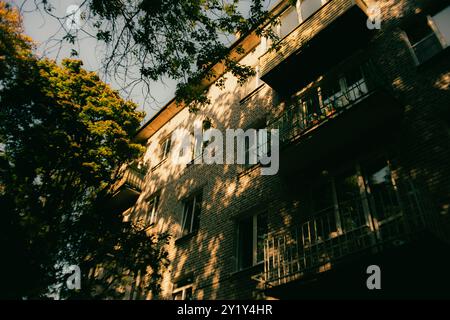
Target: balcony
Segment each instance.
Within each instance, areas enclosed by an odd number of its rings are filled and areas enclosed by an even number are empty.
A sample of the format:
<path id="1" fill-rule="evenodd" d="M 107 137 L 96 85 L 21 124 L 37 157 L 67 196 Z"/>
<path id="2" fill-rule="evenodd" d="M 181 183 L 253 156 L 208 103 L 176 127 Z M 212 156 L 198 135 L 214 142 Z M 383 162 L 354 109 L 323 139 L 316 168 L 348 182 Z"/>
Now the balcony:
<path id="1" fill-rule="evenodd" d="M 262 278 L 265 287 L 271 290 L 279 290 L 295 283 L 307 285 L 312 278 L 328 273 L 349 261 L 355 261 L 356 257 L 366 254 L 372 255 L 394 247 L 403 245 L 414 239 L 430 220 L 428 215 L 429 209 L 420 192 L 409 183 L 404 185 L 404 193 L 393 189 L 394 201 L 380 201 L 381 197 L 369 194 L 346 201 L 337 202 L 334 206 L 315 213 L 306 218 L 299 224 L 291 228 L 279 230 L 268 234 L 264 242 L 264 271 Z M 354 274 L 350 274 L 349 278 L 345 278 L 344 283 L 350 279 L 359 278 Z"/>
<path id="2" fill-rule="evenodd" d="M 280 170 L 291 173 L 329 156 L 336 152 L 355 151 L 355 145 L 366 145 L 373 139 L 379 140 L 391 133 L 392 129 L 396 127 L 404 109 L 397 101 L 373 64 L 369 61 L 361 61 L 351 58 L 350 63 L 345 63 L 334 69 L 292 96 L 291 103 L 280 116 L 268 124 L 268 129 L 279 129 L 280 137 L 280 146 L 283 151 L 280 157 Z M 363 138 L 363 143 L 357 143 Z"/>
<path id="3" fill-rule="evenodd" d="M 368 29 L 366 24 L 368 7 L 366 1 L 352 0 L 330 0 L 302 22 L 289 34 L 277 44 L 278 50 L 271 50 L 264 54 L 260 59 L 261 79 L 271 86 L 278 90 L 296 85 L 303 85 L 346 57 L 359 48 L 369 40 L 374 31 Z"/>
<path id="4" fill-rule="evenodd" d="M 145 175 L 146 175 L 147 169 L 146 167 L 133 163 L 122 170 L 121 178 L 117 181 L 113 187 L 113 195 L 110 202 L 110 207 L 116 210 L 121 212 L 129 208 L 135 203 L 139 196 L 143 188 Z"/>

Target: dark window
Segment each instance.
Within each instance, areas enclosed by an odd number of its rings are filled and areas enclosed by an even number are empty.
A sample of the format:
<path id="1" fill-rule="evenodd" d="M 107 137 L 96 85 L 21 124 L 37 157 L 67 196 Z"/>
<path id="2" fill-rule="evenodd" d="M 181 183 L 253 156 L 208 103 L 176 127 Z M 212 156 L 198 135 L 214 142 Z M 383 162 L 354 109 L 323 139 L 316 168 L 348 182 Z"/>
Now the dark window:
<path id="1" fill-rule="evenodd" d="M 268 230 L 267 213 L 261 213 L 263 214 L 254 215 L 243 218 L 239 221 L 238 228 L 238 269 L 244 269 L 262 262 L 264 258 L 264 240 Z"/>
<path id="2" fill-rule="evenodd" d="M 391 174 L 389 166 L 386 160 L 382 158 L 376 158 L 364 163 L 363 169 L 366 179 L 367 188 L 369 193 L 372 206 L 375 210 L 373 213 L 379 221 L 383 220 L 401 213 L 401 209 Z"/>
<path id="3" fill-rule="evenodd" d="M 147 224 L 153 224 L 156 222 L 159 202 L 159 195 L 153 195 L 155 196 L 151 196 L 148 200 L 147 213 Z"/>
<path id="4" fill-rule="evenodd" d="M 253 136 L 254 140 L 254 145 L 250 145 L 250 138 L 246 137 L 244 142 L 245 144 L 245 166 L 250 167 L 255 164 L 258 163 L 260 158 L 264 156 L 269 156 L 269 158 L 271 154 L 270 145 L 270 130 L 266 126 L 266 120 L 264 119 L 257 123 L 253 128 L 254 128 L 257 134 Z M 266 131 L 261 131 L 261 129 L 266 129 Z M 252 160 L 256 159 L 256 163 Z"/>
<path id="5" fill-rule="evenodd" d="M 304 115 L 306 123 L 309 123 L 314 120 L 318 120 L 321 114 L 321 109 L 317 89 L 313 89 L 310 93 L 306 94 L 301 98 L 300 103 L 303 107 L 302 109 L 303 109 L 305 113 Z"/>
<path id="6" fill-rule="evenodd" d="M 198 193 L 195 195 L 190 197 L 184 201 L 184 207 L 182 219 L 182 236 L 187 235 L 197 230 L 199 226 L 199 220 L 202 204 L 202 193 Z"/>
<path id="7" fill-rule="evenodd" d="M 418 63 L 422 63 L 426 61 L 441 51 L 443 48 L 437 36 L 431 27 L 429 21 L 427 17 L 421 17 L 417 22 L 413 24 L 406 28 L 406 33 Z"/>
<path id="8" fill-rule="evenodd" d="M 193 145 L 192 154 L 192 161 L 200 157 L 202 157 L 205 149 L 211 141 L 203 141 L 203 138 L 206 131 L 212 128 L 213 128 L 211 120 L 207 119 L 202 121 L 202 135 L 201 137 L 197 137 L 193 134 L 195 142 Z"/>
<path id="9" fill-rule="evenodd" d="M 161 160 L 163 160 L 167 158 L 170 152 L 171 144 L 171 138 L 169 137 L 162 141 L 160 145 L 161 155 Z"/>
<path id="10" fill-rule="evenodd" d="M 172 296 L 174 301 L 175 300 L 193 300 L 193 282 L 191 277 L 190 277 L 176 283 L 174 286 Z"/>

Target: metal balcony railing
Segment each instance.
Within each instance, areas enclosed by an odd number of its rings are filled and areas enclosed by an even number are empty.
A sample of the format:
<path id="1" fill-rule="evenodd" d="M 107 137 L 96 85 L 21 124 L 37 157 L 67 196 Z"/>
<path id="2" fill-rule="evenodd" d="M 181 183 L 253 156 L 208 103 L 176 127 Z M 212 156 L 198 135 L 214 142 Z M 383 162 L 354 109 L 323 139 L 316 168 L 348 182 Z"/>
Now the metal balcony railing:
<path id="1" fill-rule="evenodd" d="M 377 74 L 372 63 L 365 62 L 358 65 L 339 67 L 302 90 L 294 97 L 292 102 L 281 115 L 268 124 L 268 129 L 279 129 L 280 139 L 280 144 L 286 144 L 304 134 L 339 115 L 366 98 L 383 85 L 381 79 Z"/>
<path id="2" fill-rule="evenodd" d="M 386 243 L 399 243 L 408 239 L 425 226 L 425 216 L 427 208 L 419 192 L 410 185 L 409 190 L 403 194 L 396 193 L 399 201 L 389 203 L 378 201 L 371 196 L 363 196 L 347 201 L 338 203 L 334 206 L 315 213 L 298 225 L 291 228 L 269 233 L 264 242 L 264 267 L 263 280 L 266 286 L 274 286 L 286 283 L 300 278 L 308 274 L 326 271 L 349 256 L 369 250 L 381 250 Z"/>

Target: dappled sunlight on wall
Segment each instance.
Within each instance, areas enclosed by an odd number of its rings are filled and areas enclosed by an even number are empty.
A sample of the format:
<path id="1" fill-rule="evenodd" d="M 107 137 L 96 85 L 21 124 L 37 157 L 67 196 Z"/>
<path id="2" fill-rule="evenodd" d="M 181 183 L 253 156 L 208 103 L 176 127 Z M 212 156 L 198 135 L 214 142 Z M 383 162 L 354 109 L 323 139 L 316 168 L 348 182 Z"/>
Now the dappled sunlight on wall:
<path id="1" fill-rule="evenodd" d="M 436 81 L 434 85 L 437 89 L 444 90 L 449 90 L 450 88 L 450 72 L 448 72 L 446 73 L 441 75 Z"/>

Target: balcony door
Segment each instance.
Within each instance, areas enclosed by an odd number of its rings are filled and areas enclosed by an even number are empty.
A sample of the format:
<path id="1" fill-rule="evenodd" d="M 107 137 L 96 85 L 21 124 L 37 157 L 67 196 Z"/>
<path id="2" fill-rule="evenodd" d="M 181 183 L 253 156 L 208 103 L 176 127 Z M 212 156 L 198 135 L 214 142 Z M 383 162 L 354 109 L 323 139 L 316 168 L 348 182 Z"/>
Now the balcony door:
<path id="1" fill-rule="evenodd" d="M 363 170 L 365 185 L 365 189 L 370 207 L 370 214 L 373 220 L 374 228 L 378 231 L 378 236 L 381 240 L 385 240 L 399 233 L 403 233 L 405 230 L 400 229 L 404 224 L 395 223 L 402 217 L 403 212 L 401 206 L 400 195 L 396 184 L 392 176 L 389 164 L 384 158 L 375 158 L 363 164 Z"/>
<path id="2" fill-rule="evenodd" d="M 354 166 L 349 169 L 342 172 L 334 177 L 333 182 L 334 191 L 335 195 L 336 211 L 337 218 L 340 223 L 340 232 L 348 234 L 365 227 L 369 226 L 370 218 L 364 210 L 364 191 L 358 166 Z"/>
<path id="3" fill-rule="evenodd" d="M 398 191 L 391 174 L 388 161 L 383 158 L 376 158 L 356 163 L 331 175 L 322 178 L 321 182 L 311 188 L 309 211 L 301 230 L 303 244 L 307 245 L 329 240 L 344 235 L 349 239 L 353 237 L 360 237 L 370 232 L 377 231 L 377 236 L 382 238 L 390 236 L 385 232 L 393 232 L 387 228 L 382 232 L 382 227 L 386 226 L 400 217 L 402 213 Z"/>

